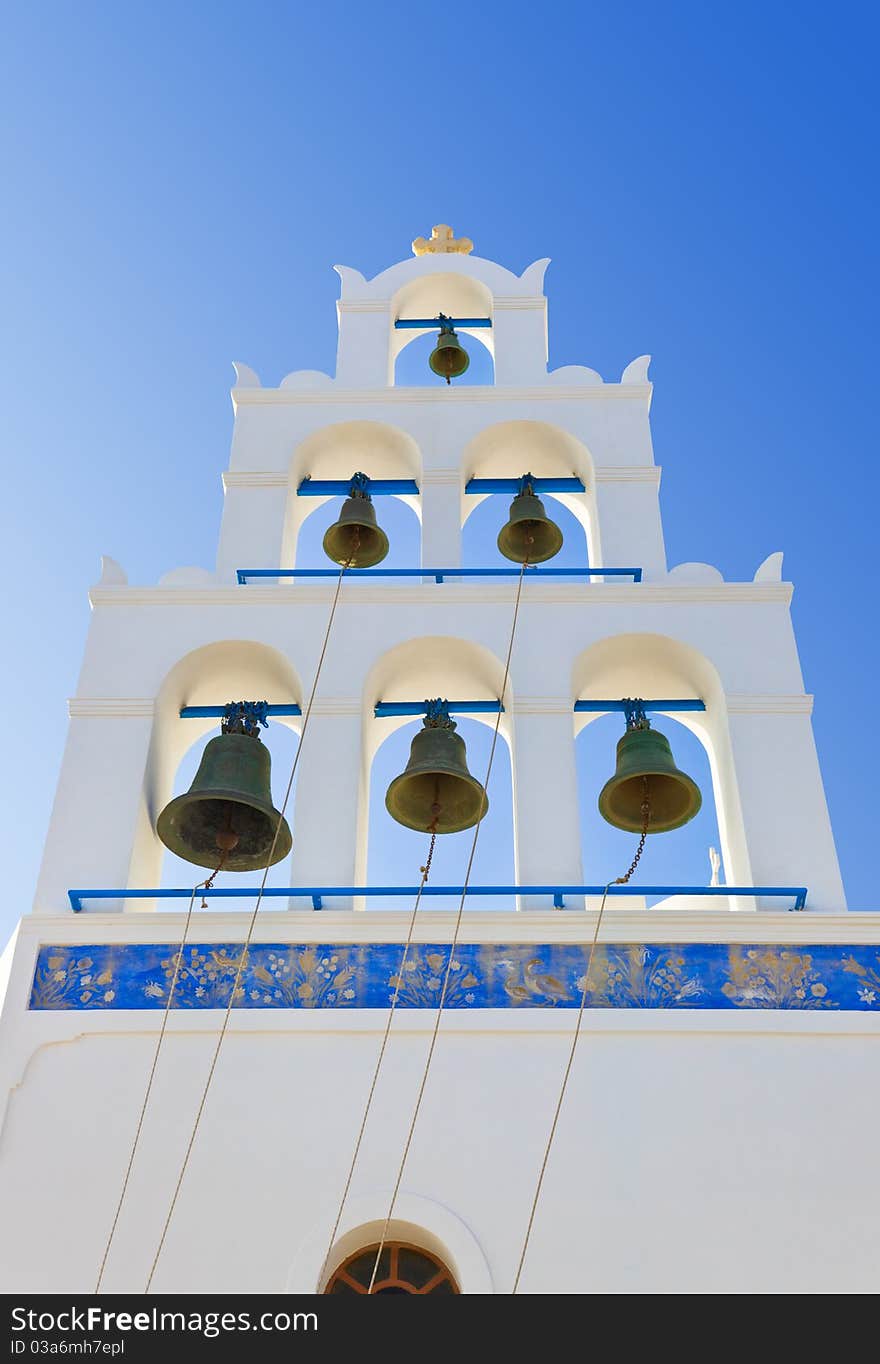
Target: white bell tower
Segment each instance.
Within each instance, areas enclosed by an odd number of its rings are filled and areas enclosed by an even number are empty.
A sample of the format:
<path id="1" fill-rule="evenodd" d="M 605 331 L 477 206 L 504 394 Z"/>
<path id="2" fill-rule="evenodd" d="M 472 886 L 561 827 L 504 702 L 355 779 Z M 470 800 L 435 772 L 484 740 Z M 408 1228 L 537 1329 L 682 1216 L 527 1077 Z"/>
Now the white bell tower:
<path id="1" fill-rule="evenodd" d="M 872 1259 L 866 1232 L 879 1213 L 861 1104 L 878 1107 L 867 1056 L 880 1014 L 880 917 L 846 911 L 779 552 L 770 553 L 748 582 L 727 582 L 711 564 L 666 564 L 650 419 L 649 356 L 637 357 L 611 382 L 581 364 L 549 371 L 545 259 L 516 275 L 441 224 L 375 279 L 342 265 L 336 376 L 298 370 L 268 389 L 247 365 L 236 364 L 233 435 L 216 569 L 174 568 L 154 585 L 131 585 L 117 563 L 104 559 L 34 904 L 7 950 L 8 983 L 0 1031 L 0 1261 L 7 1291 L 92 1292 L 103 1257 L 101 1291 L 322 1292 L 338 1273 L 358 1289 L 356 1258 L 382 1239 L 433 1259 L 440 1291 L 511 1293 L 578 1005 L 586 999 L 583 1029 L 517 1292 L 859 1291 Z M 515 863 L 507 910 L 487 912 L 473 882 L 458 915 L 422 899 L 406 946 L 414 888 L 403 884 L 397 910 L 371 909 L 368 851 L 373 758 L 408 707 L 432 696 L 479 703 L 511 754 Z M 580 729 L 628 698 L 642 698 L 650 717 L 673 713 L 707 749 L 724 872 L 702 886 L 617 887 L 608 898 L 594 947 L 602 877 L 581 847 L 574 745 Z M 303 735 L 289 819 L 294 841 L 283 892 L 226 899 L 212 891 L 187 928 L 187 899 L 161 894 L 163 851 L 155 826 L 192 739 L 217 733 L 219 710 L 233 698 L 269 702 L 268 748 L 279 723 Z M 380 523 L 384 494 L 403 498 L 419 515 L 422 559 L 407 571 L 304 572 L 297 550 L 304 521 L 358 473 L 367 475 Z M 499 497 L 499 519 L 526 472 L 551 515 L 556 498 L 583 526 L 590 562 L 565 574 L 543 564 L 524 571 L 510 668 L 505 668 L 520 570 L 503 559 L 460 573 L 462 525 L 485 496 Z M 441 314 L 492 354 L 494 384 L 396 386 L 396 360 L 410 340 L 438 328 Z M 815 1160 L 845 1136 L 848 1160 L 815 1179 Z M 166 1023 L 128 1182 L 124 1183 L 162 1022 Z M 384 1055 L 356 1160 L 352 1155 L 379 1054 Z M 172 1195 L 193 1127 L 197 1133 L 176 1200 Z M 754 1227 L 772 1219 L 775 1238 L 754 1237 Z M 275 766 L 276 804 L 290 774 Z"/>

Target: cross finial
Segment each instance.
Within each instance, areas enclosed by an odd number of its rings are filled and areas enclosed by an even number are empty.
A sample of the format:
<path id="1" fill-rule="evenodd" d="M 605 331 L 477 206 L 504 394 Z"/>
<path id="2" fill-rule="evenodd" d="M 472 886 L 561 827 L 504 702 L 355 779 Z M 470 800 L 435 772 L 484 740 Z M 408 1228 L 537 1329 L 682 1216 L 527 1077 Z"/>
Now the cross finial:
<path id="1" fill-rule="evenodd" d="M 429 254 L 450 253 L 469 254 L 473 249 L 473 242 L 465 237 L 455 239 L 451 225 L 439 224 L 432 228 L 430 240 L 418 236 L 412 243 L 412 251 L 417 257 Z"/>

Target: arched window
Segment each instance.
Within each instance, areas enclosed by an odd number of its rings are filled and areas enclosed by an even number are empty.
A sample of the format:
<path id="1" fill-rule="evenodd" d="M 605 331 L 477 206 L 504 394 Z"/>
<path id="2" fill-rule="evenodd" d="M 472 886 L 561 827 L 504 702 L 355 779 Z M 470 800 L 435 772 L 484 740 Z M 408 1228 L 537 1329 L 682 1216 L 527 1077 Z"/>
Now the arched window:
<path id="1" fill-rule="evenodd" d="M 438 1258 L 422 1249 L 401 1242 L 389 1242 L 383 1246 L 372 1294 L 456 1294 L 460 1291 L 451 1273 Z M 368 1294 L 378 1247 L 374 1246 L 359 1250 L 345 1260 L 331 1276 L 324 1290 L 324 1294 Z"/>

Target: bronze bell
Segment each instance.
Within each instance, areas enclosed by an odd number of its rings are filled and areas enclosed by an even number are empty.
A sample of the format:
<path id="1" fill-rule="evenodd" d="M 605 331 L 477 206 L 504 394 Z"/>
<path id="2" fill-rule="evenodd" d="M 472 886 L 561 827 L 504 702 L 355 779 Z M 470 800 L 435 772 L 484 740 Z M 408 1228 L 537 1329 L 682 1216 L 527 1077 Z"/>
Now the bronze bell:
<path id="1" fill-rule="evenodd" d="M 668 739 L 644 720 L 642 724 L 628 729 L 617 744 L 616 772 L 603 787 L 598 800 L 599 811 L 611 825 L 626 831 L 641 833 L 644 825 L 643 802 L 648 802 L 648 834 L 664 832 L 681 827 L 699 812 L 702 802 L 700 790 L 692 779 L 675 766 Z"/>
<path id="2" fill-rule="evenodd" d="M 377 523 L 376 512 L 368 492 L 368 480 L 362 475 L 355 475 L 351 487 L 350 494 L 342 506 L 339 517 L 328 529 L 323 538 L 323 548 L 328 557 L 338 564 L 358 568 L 367 568 L 379 563 L 386 557 L 389 547 L 388 537 Z"/>
<path id="3" fill-rule="evenodd" d="M 455 725 L 444 708 L 438 711 L 429 710 L 422 729 L 414 737 L 408 762 L 404 771 L 390 783 L 385 800 L 387 810 L 398 823 L 415 830 L 441 834 L 458 832 L 474 826 L 484 817 L 488 809 L 488 798 L 482 785 L 467 770 L 465 741 L 455 733 Z"/>
<path id="4" fill-rule="evenodd" d="M 533 564 L 544 562 L 557 554 L 563 543 L 563 532 L 547 515 L 541 501 L 533 492 L 531 482 L 524 478 L 522 489 L 512 502 L 508 520 L 498 535 L 497 542 L 498 548 L 505 557 L 517 563 L 527 562 Z"/>
<path id="5" fill-rule="evenodd" d="M 452 377 L 457 378 L 464 374 L 469 366 L 469 356 L 462 346 L 449 319 L 440 314 L 440 319 L 443 323 L 436 345 L 429 358 L 429 364 L 432 371 L 439 376 L 446 379 L 448 385 Z"/>
<path id="6" fill-rule="evenodd" d="M 159 815 L 156 829 L 163 844 L 179 857 L 203 867 L 233 871 L 249 871 L 265 867 L 275 863 L 287 856 L 293 843 L 288 823 L 272 805 L 270 781 L 271 755 L 255 733 L 223 733 L 208 742 L 189 792 L 172 800 Z"/>

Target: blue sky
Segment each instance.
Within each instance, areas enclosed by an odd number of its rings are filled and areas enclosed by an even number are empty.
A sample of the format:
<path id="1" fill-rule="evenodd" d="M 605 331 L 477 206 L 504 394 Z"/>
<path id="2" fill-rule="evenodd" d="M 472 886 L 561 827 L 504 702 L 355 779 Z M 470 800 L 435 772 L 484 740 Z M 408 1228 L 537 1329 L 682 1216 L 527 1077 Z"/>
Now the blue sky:
<path id="1" fill-rule="evenodd" d="M 3 530 L 8 677 L 21 712 L 6 728 L 2 819 L 8 838 L 0 940 L 30 903 L 87 626 L 87 592 L 103 551 L 120 560 L 133 582 L 150 582 L 181 562 L 212 566 L 231 428 L 230 360 L 243 359 L 272 384 L 294 368 L 333 369 L 338 260 L 371 274 L 407 254 L 411 238 L 443 220 L 474 239 L 478 252 L 516 269 L 549 254 L 551 366 L 583 362 L 613 380 L 636 354 L 653 353 L 653 425 L 670 562 L 709 560 L 729 578 L 749 577 L 769 551 L 784 549 L 807 689 L 816 693 L 816 736 L 851 906 L 872 909 L 876 731 L 865 702 L 876 675 L 874 371 L 876 367 L 876 10 L 870 5 L 549 5 L 490 2 L 464 9 L 414 6 L 36 3 L 5 10 L 0 88 L 4 198 L 2 240 Z"/>

